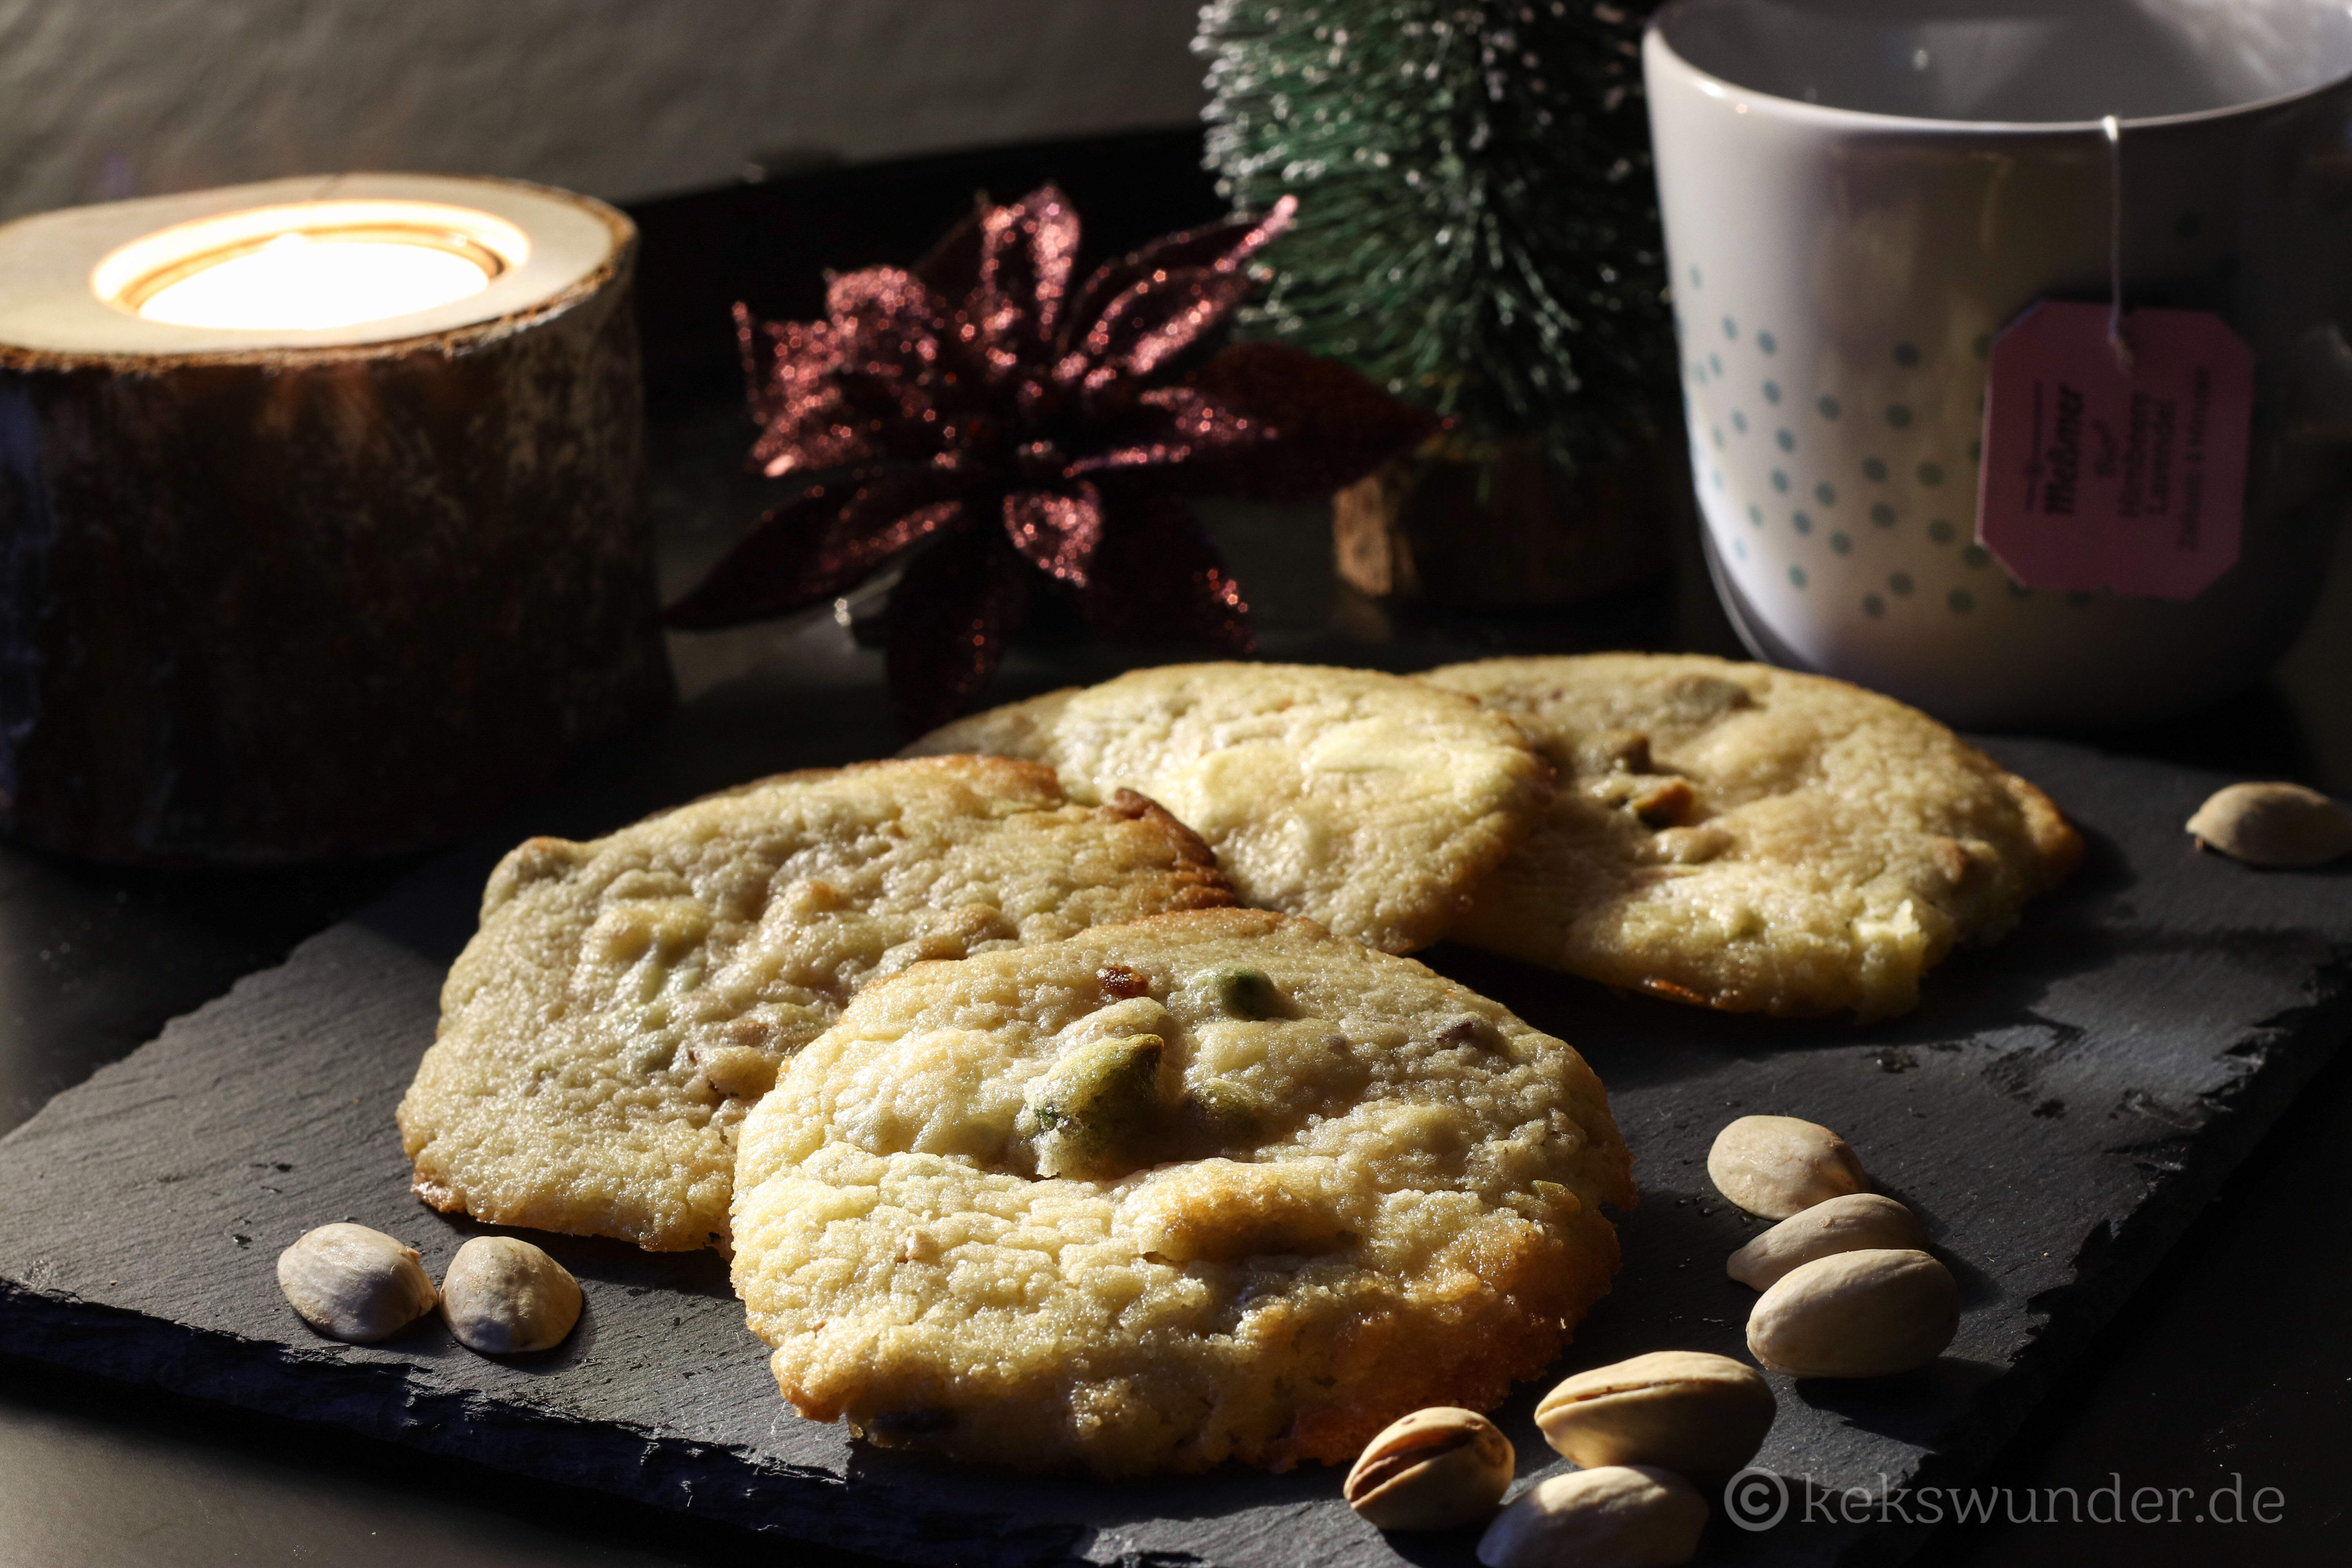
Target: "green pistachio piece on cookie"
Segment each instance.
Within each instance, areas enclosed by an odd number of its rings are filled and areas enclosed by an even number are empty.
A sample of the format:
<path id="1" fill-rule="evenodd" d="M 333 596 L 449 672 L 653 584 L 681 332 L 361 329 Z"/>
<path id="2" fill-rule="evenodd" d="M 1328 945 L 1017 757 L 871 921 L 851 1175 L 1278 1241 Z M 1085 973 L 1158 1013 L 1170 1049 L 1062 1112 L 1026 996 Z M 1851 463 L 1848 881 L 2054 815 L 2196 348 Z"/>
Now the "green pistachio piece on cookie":
<path id="1" fill-rule="evenodd" d="M 1201 984 L 1222 1011 L 1236 1018 L 1254 1021 L 1274 1017 L 1280 1010 L 1280 998 L 1272 979 L 1263 971 L 1246 964 L 1224 963 L 1205 972 Z"/>
<path id="2" fill-rule="evenodd" d="M 1209 1143 L 1220 1148 L 1233 1148 L 1254 1143 L 1262 1129 L 1265 1112 L 1257 1097 L 1236 1084 L 1214 1080 L 1187 1094 L 1183 1108 L 1187 1123 Z"/>
<path id="3" fill-rule="evenodd" d="M 1046 1175 L 1088 1177 L 1119 1173 L 1141 1164 L 1158 1111 L 1157 1079 L 1165 1044 L 1158 1035 L 1139 1034 L 1089 1043 L 1071 1049 L 1027 1092 L 1026 1108 L 1036 1126 L 1040 1173 Z"/>

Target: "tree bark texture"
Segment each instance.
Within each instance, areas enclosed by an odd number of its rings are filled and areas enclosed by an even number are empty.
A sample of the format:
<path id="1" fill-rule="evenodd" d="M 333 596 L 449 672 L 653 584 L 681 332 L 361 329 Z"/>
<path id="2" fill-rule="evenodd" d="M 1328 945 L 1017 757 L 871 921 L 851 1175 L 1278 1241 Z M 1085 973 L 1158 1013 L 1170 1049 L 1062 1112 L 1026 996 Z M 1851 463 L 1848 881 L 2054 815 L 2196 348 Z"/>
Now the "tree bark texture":
<path id="1" fill-rule="evenodd" d="M 170 864 L 268 862 L 395 853 L 453 840 L 550 778 L 586 745 L 652 716 L 670 698 L 641 483 L 642 395 L 629 288 L 634 237 L 625 235 L 605 266 L 526 313 L 401 343 L 181 357 L 66 355 L 0 346 L 0 832 L 38 847 L 107 860 Z"/>

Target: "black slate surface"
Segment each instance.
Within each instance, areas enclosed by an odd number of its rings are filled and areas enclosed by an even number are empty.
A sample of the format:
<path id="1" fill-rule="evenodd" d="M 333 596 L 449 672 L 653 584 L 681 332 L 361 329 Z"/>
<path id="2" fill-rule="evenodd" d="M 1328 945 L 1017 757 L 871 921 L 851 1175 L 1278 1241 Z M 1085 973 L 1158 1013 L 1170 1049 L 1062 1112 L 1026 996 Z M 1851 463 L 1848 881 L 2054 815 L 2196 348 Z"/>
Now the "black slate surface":
<path id="1" fill-rule="evenodd" d="M 501 1363 L 471 1355 L 428 1321 L 381 1347 L 341 1347 L 310 1334 L 274 1289 L 275 1253 L 310 1226 L 351 1217 L 410 1239 L 436 1270 L 475 1226 L 426 1212 L 410 1198 L 390 1112 L 433 1026 L 440 972 L 469 929 L 484 858 L 454 857 L 57 1100 L 0 1144 L 0 1334 L 11 1351 L 779 1532 L 912 1562 L 1267 1564 L 1468 1563 L 1469 1536 L 1384 1541 L 1344 1510 L 1335 1472 L 1244 1473 L 1108 1486 L 932 1462 L 866 1449 L 782 1409 L 715 1257 L 650 1257 L 613 1243 L 542 1237 L 587 1287 L 583 1324 L 559 1351 Z M 1721 1018 L 1629 998 L 1457 949 L 1425 956 L 1582 1048 L 1607 1081 L 1645 1197 L 1622 1225 L 1627 1267 L 1562 1363 L 1563 1372 L 1661 1347 L 1738 1351 L 1749 1293 L 1722 1277 L 1722 1257 L 1759 1227 L 1712 1194 L 1703 1153 L 1721 1122 L 1749 1110 L 1801 1113 L 1845 1131 L 1882 1186 L 1920 1210 L 1963 1282 L 1967 1313 L 1950 1354 L 1926 1373 L 1869 1385 L 1779 1381 L 1782 1415 L 1758 1462 L 1791 1479 L 1789 1517 L 1759 1533 L 1715 1526 L 1709 1558 L 1797 1563 L 1899 1557 L 1919 1531 L 1832 1493 L 1963 1485 L 2344 1036 L 2352 1016 L 2352 874 L 2257 874 L 2191 849 L 2178 825 L 2220 779 L 2052 743 L 2009 742 L 1992 749 L 2054 795 L 2092 842 L 2084 870 L 1996 951 L 1960 956 L 1935 973 L 1916 1013 L 1867 1028 Z M 698 774 L 693 737 L 676 737 L 621 797 L 581 799 L 530 829 L 590 832 Z M 746 769 L 824 759 L 871 720 L 847 690 Z M 1500 1413 L 1530 1476 L 1558 1463 L 1532 1428 L 1530 1387 Z"/>

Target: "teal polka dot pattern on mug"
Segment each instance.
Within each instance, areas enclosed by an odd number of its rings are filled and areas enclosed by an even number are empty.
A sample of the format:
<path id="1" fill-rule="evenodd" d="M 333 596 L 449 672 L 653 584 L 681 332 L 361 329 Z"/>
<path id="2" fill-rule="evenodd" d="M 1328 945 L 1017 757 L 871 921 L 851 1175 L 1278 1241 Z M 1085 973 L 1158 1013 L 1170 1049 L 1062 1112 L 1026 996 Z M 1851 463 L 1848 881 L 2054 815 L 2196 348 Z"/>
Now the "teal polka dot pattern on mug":
<path id="1" fill-rule="evenodd" d="M 1734 284 L 1704 305 L 1688 290 L 1677 324 L 1687 334 L 1683 375 L 1695 462 L 1723 570 L 1769 622 L 1778 614 L 1800 624 L 1867 626 L 1877 637 L 1978 636 L 2004 627 L 2016 602 L 1998 562 L 1975 543 L 1964 512 L 1974 505 L 1979 414 L 1970 416 L 1984 373 L 1968 355 L 1966 332 L 1944 351 L 1941 337 L 1884 338 L 1874 344 L 1780 340 L 1774 321 Z M 1785 346 L 1792 369 L 1777 363 Z"/>

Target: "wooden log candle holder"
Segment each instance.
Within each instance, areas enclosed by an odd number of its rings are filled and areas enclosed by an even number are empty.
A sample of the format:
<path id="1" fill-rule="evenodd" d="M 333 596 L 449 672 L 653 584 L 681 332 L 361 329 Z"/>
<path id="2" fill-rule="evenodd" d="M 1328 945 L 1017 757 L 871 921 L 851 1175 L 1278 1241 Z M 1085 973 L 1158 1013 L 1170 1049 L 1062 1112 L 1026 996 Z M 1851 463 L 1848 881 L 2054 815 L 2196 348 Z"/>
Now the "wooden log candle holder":
<path id="1" fill-rule="evenodd" d="M 62 211 L 0 226 L 0 834 L 68 855 L 146 864 L 268 862 L 395 853 L 454 839 L 553 773 L 589 743 L 648 717 L 669 700 L 648 531 L 640 500 L 642 395 L 629 290 L 635 228 L 603 203 L 520 183 L 420 175 L 291 180 Z"/>

